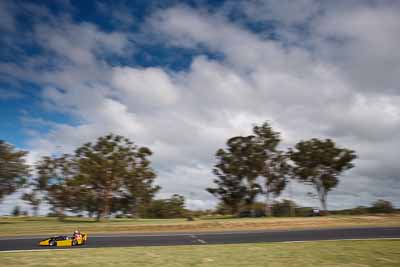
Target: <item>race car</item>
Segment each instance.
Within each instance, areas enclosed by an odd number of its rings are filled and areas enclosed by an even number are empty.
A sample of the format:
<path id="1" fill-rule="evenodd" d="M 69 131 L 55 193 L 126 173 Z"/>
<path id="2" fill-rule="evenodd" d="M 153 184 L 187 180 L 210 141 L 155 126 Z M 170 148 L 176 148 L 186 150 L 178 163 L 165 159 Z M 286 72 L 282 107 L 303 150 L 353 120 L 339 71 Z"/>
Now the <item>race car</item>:
<path id="1" fill-rule="evenodd" d="M 82 245 L 86 243 L 87 241 L 87 237 L 88 237 L 86 233 L 81 233 L 81 238 L 77 239 L 74 238 L 69 236 L 57 236 L 48 238 L 41 241 L 39 243 L 40 246 L 51 246 L 64 247 Z"/>

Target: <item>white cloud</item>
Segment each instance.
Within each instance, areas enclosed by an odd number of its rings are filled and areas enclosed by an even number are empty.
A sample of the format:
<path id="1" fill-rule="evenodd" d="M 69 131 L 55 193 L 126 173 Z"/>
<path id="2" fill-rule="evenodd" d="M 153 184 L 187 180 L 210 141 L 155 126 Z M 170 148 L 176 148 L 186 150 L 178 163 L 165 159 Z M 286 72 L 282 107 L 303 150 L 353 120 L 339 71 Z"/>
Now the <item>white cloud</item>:
<path id="1" fill-rule="evenodd" d="M 319 47 L 320 53 L 329 60 L 340 66 L 348 80 L 354 83 L 356 88 L 363 92 L 369 91 L 378 92 L 386 91 L 395 94 L 399 93 L 399 87 L 398 78 L 400 74 L 400 58 L 397 45 L 400 41 L 400 20 L 398 19 L 400 11 L 400 5 L 396 2 L 381 1 L 380 4 L 371 5 L 341 6 L 327 10 L 326 15 L 321 17 L 313 23 L 313 28 L 316 38 L 316 46 Z"/>
<path id="2" fill-rule="evenodd" d="M 178 95 L 177 88 L 166 73 L 160 69 L 156 68 L 137 69 L 133 68 L 126 67 L 122 68 L 114 68 L 111 83 L 121 94 L 121 99 L 131 107 L 138 106 L 139 109 L 148 109 L 173 105 L 177 101 Z"/>

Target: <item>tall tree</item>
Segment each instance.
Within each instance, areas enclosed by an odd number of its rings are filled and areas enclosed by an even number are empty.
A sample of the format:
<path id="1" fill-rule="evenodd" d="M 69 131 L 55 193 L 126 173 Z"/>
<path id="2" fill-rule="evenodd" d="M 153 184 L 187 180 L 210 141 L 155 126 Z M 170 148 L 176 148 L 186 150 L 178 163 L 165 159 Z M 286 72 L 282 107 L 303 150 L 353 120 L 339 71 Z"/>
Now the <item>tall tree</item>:
<path id="1" fill-rule="evenodd" d="M 214 174 L 218 177 L 214 181 L 217 187 L 206 190 L 220 199 L 226 206 L 231 207 L 233 213 L 236 213 L 241 205 L 245 205 L 250 207 L 260 193 L 264 193 L 267 198 L 267 213 L 270 213 L 269 202 L 269 195 L 278 196 L 285 187 L 287 182 L 287 176 L 289 168 L 285 154 L 277 148 L 280 142 L 280 134 L 272 129 L 267 121 L 261 125 L 253 128 L 254 135 L 244 137 L 240 136 L 234 137 L 228 140 L 227 145 L 227 150 L 219 149 L 216 154 L 218 163 L 214 167 Z M 259 178 L 263 177 L 263 182 L 260 186 Z"/>
<path id="2" fill-rule="evenodd" d="M 132 143 L 129 139 L 116 135 L 108 135 L 99 138 L 95 144 L 88 143 L 76 150 L 76 161 L 79 167 L 79 175 L 77 178 L 78 183 L 85 187 L 90 191 L 95 193 L 93 196 L 98 206 L 97 215 L 98 219 L 109 216 L 114 200 L 129 197 L 135 209 L 137 206 L 138 202 L 144 199 L 150 198 L 160 188 L 154 186 L 153 183 L 156 176 L 150 165 L 148 158 L 152 153 L 147 147 L 138 147 Z"/>
<path id="3" fill-rule="evenodd" d="M 29 175 L 29 167 L 26 163 L 25 158 L 28 152 L 24 151 L 16 150 L 13 146 L 1 140 L 0 141 L 0 202 L 5 196 L 13 193 L 19 188 L 23 186 L 26 182 Z"/>
<path id="4" fill-rule="evenodd" d="M 251 206 L 257 195 L 262 191 L 261 186 L 257 183 L 257 179 L 263 167 L 263 163 L 260 161 L 258 147 L 254 145 L 254 136 L 249 136 L 245 137 L 239 136 L 228 139 L 227 146 L 227 150 L 219 149 L 216 154 L 218 162 L 213 169 L 214 174 L 218 177 L 213 182 L 218 186 L 215 188 L 207 188 L 207 191 L 217 197 L 229 207 L 231 208 L 231 212 L 234 214 L 238 212 L 241 205 Z"/>
<path id="5" fill-rule="evenodd" d="M 324 140 L 314 139 L 297 143 L 294 149 L 289 150 L 289 155 L 294 164 L 293 173 L 298 180 L 304 183 L 309 184 L 314 186 L 316 190 L 323 210 L 327 211 L 327 194 L 339 184 L 339 176 L 346 170 L 350 169 L 354 166 L 352 162 L 356 157 L 356 155 L 354 151 L 344 148 L 337 147 L 333 141 L 329 139 Z"/>
<path id="6" fill-rule="evenodd" d="M 61 216 L 66 209 L 73 212 L 87 211 L 90 216 L 97 215 L 98 220 L 109 216 L 111 212 L 122 211 L 136 211 L 139 204 L 150 202 L 154 195 L 161 188 L 153 185 L 156 176 L 150 165 L 149 157 L 152 153 L 148 148 L 135 146 L 128 138 L 111 134 L 98 138 L 95 143 L 87 143 L 77 149 L 73 155 L 64 155 L 60 157 L 44 157 L 37 166 L 38 176 L 36 188 L 46 191 L 47 199 L 57 213 Z"/>
<path id="7" fill-rule="evenodd" d="M 287 162 L 287 155 L 282 151 L 278 149 L 279 144 L 281 140 L 279 132 L 273 130 L 273 129 L 268 122 L 264 122 L 261 126 L 254 126 L 253 130 L 255 137 L 254 139 L 255 145 L 259 147 L 258 151 L 260 151 L 258 156 L 263 165 L 260 176 L 264 178 L 264 193 L 266 197 L 266 209 L 267 215 L 271 215 L 270 196 L 271 195 L 275 197 L 279 196 L 286 186 L 288 181 L 288 176 L 290 172 L 290 166 Z"/>

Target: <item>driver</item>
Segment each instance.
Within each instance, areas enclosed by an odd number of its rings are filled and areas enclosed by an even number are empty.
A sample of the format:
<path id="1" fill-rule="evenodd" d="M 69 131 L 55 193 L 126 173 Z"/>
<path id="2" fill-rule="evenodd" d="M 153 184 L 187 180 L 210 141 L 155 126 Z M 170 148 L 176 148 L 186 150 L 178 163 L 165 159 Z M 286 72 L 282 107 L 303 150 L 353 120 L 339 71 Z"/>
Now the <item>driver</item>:
<path id="1" fill-rule="evenodd" d="M 73 236 L 73 238 L 77 240 L 82 238 L 81 234 L 79 230 L 75 230 Z"/>

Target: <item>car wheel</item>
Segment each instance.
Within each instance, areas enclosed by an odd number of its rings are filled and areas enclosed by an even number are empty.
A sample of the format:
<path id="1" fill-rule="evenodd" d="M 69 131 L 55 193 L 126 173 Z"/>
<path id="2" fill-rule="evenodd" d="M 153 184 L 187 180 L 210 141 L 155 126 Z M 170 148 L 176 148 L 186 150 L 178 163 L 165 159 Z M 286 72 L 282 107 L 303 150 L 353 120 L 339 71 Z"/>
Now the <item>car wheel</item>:
<path id="1" fill-rule="evenodd" d="M 73 240 L 72 242 L 72 246 L 76 246 L 78 244 L 77 240 Z"/>
<path id="2" fill-rule="evenodd" d="M 57 242 L 55 241 L 50 241 L 49 244 L 51 246 L 57 246 Z"/>

